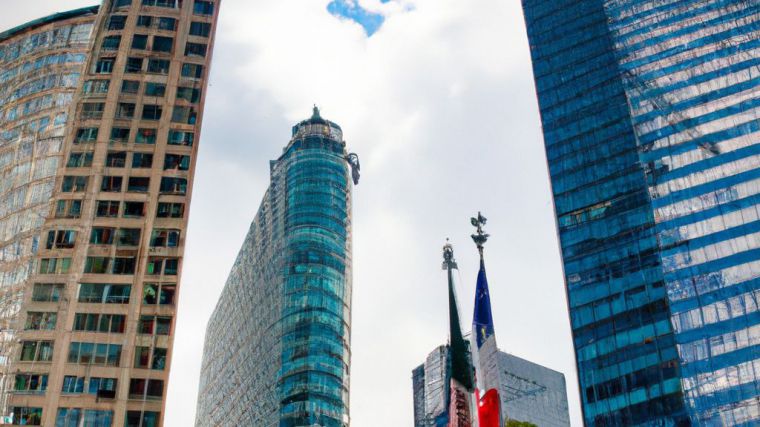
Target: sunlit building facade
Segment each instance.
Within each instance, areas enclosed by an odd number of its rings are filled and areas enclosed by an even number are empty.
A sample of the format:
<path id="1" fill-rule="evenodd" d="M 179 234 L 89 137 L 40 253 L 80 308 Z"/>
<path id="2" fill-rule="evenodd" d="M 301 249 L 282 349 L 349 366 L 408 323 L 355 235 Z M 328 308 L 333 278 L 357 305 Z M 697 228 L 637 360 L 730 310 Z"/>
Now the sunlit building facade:
<path id="1" fill-rule="evenodd" d="M 760 420 L 760 136 L 760 8 L 756 1 L 559 0 L 555 1 L 523 0 L 560 238 L 584 419 L 587 425 L 756 425 Z"/>
<path id="2" fill-rule="evenodd" d="M 293 127 L 292 138 L 278 159 L 269 163 L 271 182 L 252 224 L 207 327 L 199 390 L 196 426 L 245 425 L 281 427 L 313 426 L 342 427 L 349 425 L 350 338 L 352 277 L 351 270 L 351 178 L 341 129 L 335 123 L 322 119 L 316 109 L 313 116 Z"/>
<path id="3" fill-rule="evenodd" d="M 103 5 L 52 15 L 0 34 L 0 229 L 0 268 L 2 336 L 4 423 L 13 425 L 150 427 L 163 425 L 164 404 L 172 352 L 174 323 L 196 153 L 219 0 L 105 0 Z"/>

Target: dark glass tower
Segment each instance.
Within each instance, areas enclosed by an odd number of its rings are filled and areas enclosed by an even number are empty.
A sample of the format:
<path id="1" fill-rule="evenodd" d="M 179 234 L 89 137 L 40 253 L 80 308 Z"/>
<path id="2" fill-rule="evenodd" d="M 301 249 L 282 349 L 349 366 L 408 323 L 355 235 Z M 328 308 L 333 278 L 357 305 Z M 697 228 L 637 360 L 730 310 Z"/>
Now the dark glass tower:
<path id="1" fill-rule="evenodd" d="M 349 425 L 349 393 L 351 298 L 351 179 L 341 130 L 338 124 L 322 119 L 316 107 L 313 116 L 293 127 L 293 136 L 280 158 L 271 162 L 271 184 L 264 197 L 207 328 L 201 377 L 196 425 L 200 426 L 243 425 L 290 427 L 303 426 L 343 427 Z"/>
<path id="2" fill-rule="evenodd" d="M 587 425 L 748 425 L 760 422 L 760 199 L 760 71 L 760 4 L 756 1 L 555 0 L 523 0 L 562 252 L 584 418 Z"/>

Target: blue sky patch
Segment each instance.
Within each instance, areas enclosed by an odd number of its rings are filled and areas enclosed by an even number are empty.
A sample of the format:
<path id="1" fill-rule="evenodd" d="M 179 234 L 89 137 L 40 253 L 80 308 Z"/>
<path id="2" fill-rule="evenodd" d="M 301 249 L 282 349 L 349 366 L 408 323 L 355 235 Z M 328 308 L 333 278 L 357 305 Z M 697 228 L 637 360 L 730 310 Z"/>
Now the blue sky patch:
<path id="1" fill-rule="evenodd" d="M 368 37 L 372 36 L 380 27 L 383 23 L 385 19 L 383 15 L 371 12 L 363 8 L 359 5 L 357 0 L 332 0 L 327 7 L 328 12 L 337 17 L 349 19 L 358 23 L 363 27 Z M 381 0 L 382 3 L 386 3 L 391 0 Z"/>

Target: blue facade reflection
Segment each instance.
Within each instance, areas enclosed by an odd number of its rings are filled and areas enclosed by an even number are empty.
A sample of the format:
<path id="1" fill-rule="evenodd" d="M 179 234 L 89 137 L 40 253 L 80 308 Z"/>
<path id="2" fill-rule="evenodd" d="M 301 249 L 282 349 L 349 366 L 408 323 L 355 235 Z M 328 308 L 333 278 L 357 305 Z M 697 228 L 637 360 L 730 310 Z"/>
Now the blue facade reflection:
<path id="1" fill-rule="evenodd" d="M 589 425 L 748 425 L 760 421 L 760 221 L 760 144 L 758 52 L 760 45 L 760 7 L 753 1 L 560 0 L 556 1 L 523 0 L 559 229 L 585 422 Z"/>

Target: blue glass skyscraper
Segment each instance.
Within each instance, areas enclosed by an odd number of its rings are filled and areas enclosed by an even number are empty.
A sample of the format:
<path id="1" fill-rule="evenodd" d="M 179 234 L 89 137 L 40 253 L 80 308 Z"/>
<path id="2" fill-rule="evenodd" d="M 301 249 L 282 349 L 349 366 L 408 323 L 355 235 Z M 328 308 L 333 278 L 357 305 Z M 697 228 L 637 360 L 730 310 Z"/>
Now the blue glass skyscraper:
<path id="1" fill-rule="evenodd" d="M 315 107 L 314 116 L 293 127 L 292 138 L 279 159 L 271 162 L 271 184 L 263 199 L 207 328 L 200 384 L 196 426 L 221 426 L 244 425 L 274 427 L 318 426 L 327 427 L 343 427 L 349 424 L 350 329 L 351 321 L 351 181 L 341 128 L 337 124 L 323 119 Z"/>
<path id="2" fill-rule="evenodd" d="M 760 3 L 756 0 L 522 0 L 529 38 L 560 239 L 584 418 L 587 425 L 757 425 L 760 421 L 760 132 Z"/>

